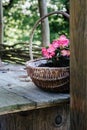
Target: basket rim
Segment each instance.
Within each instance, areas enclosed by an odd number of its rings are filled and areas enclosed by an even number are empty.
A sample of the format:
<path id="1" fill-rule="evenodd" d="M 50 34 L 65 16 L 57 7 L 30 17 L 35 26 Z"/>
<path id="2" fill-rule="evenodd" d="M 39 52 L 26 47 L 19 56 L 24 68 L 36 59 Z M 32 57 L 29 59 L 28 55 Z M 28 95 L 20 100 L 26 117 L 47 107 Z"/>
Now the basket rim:
<path id="1" fill-rule="evenodd" d="M 44 58 L 39 58 L 27 61 L 25 64 L 26 67 L 29 68 L 33 68 L 31 69 L 35 68 L 40 69 L 46 69 L 44 70 L 48 69 L 52 70 L 56 69 L 54 70 L 63 69 L 69 69 L 70 67 L 71 66 L 63 67 L 41 67 L 29 65 L 31 63 L 33 63 L 40 60 L 47 60 L 47 58 L 42 57 Z"/>

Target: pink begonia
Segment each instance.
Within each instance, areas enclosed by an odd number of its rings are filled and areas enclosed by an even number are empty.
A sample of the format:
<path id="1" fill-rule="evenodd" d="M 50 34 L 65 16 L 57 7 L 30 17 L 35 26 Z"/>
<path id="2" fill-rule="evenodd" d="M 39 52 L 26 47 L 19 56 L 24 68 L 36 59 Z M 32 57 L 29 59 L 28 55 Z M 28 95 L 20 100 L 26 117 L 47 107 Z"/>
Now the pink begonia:
<path id="1" fill-rule="evenodd" d="M 60 56 L 70 56 L 70 51 L 69 50 L 66 50 L 64 49 L 65 47 L 67 48 L 69 44 L 69 40 L 66 37 L 65 35 L 61 35 L 60 38 L 58 40 L 53 40 L 52 44 L 49 45 L 47 49 L 44 47 L 42 48 L 42 54 L 43 54 L 43 56 L 44 56 L 49 59 L 49 58 L 56 58 L 56 53 L 58 55 L 58 53 L 61 53 L 59 54 Z M 62 49 L 62 50 L 61 49 Z M 63 49 L 64 49 L 64 50 Z"/>
<path id="2" fill-rule="evenodd" d="M 56 49 L 60 46 L 59 43 L 59 41 L 58 40 L 54 40 L 52 43 L 53 47 Z"/>
<path id="3" fill-rule="evenodd" d="M 50 53 L 55 51 L 55 49 L 52 44 L 50 44 L 48 49 L 46 50 Z"/>
<path id="4" fill-rule="evenodd" d="M 43 47 L 42 50 L 43 57 L 44 55 L 46 57 L 48 54 L 47 49 Z"/>
<path id="5" fill-rule="evenodd" d="M 52 49 L 51 51 L 52 48 L 49 49 L 48 47 L 48 49 L 44 48 L 42 48 L 42 52 L 43 56 L 44 56 L 49 59 L 50 58 L 52 58 L 55 54 L 55 53 Z"/>
<path id="6" fill-rule="evenodd" d="M 47 57 L 48 59 L 53 57 L 55 54 L 55 52 L 50 52 L 52 53 L 48 53 Z"/>
<path id="7" fill-rule="evenodd" d="M 42 53 L 43 55 L 47 52 L 46 48 L 43 47 L 42 49 Z"/>
<path id="8" fill-rule="evenodd" d="M 68 50 L 62 50 L 61 53 L 62 56 L 70 56 L 70 51 Z"/>
<path id="9" fill-rule="evenodd" d="M 64 46 L 68 47 L 69 43 L 69 41 L 66 37 L 65 35 L 61 35 L 58 41 L 61 48 L 62 47 L 66 47 Z"/>

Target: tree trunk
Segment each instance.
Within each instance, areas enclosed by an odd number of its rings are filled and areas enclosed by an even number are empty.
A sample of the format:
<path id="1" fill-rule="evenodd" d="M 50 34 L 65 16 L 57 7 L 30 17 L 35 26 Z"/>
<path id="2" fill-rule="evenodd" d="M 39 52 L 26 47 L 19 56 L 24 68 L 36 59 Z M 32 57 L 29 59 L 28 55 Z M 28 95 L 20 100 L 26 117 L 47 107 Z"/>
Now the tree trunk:
<path id="1" fill-rule="evenodd" d="M 44 46 L 49 45 L 50 41 L 50 37 L 49 24 L 48 18 L 47 18 L 43 20 L 41 25 L 42 39 L 42 46 Z M 47 5 L 46 7 L 47 0 L 38 0 L 39 7 L 40 17 L 41 17 L 47 14 Z"/>
<path id="2" fill-rule="evenodd" d="M 1 48 L 3 41 L 3 24 L 2 20 L 3 16 L 2 5 L 2 0 L 0 0 L 0 51 L 1 49 Z M 1 65 L 1 52 L 0 53 L 0 67 Z"/>

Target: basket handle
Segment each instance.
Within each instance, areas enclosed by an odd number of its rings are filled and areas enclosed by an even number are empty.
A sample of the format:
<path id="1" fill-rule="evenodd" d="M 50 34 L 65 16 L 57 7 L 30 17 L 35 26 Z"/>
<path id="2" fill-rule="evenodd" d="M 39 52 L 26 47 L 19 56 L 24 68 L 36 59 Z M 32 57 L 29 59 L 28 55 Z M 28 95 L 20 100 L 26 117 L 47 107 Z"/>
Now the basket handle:
<path id="1" fill-rule="evenodd" d="M 68 13 L 61 11 L 55 11 L 50 13 L 49 13 L 46 15 L 45 15 L 38 20 L 36 22 L 33 27 L 32 31 L 31 31 L 30 35 L 29 46 L 30 44 L 29 49 L 30 59 L 33 60 L 32 47 L 32 42 L 34 34 L 34 32 L 36 28 L 42 20 L 51 15 L 56 14 L 61 14 L 65 16 L 69 19 L 70 15 Z"/>

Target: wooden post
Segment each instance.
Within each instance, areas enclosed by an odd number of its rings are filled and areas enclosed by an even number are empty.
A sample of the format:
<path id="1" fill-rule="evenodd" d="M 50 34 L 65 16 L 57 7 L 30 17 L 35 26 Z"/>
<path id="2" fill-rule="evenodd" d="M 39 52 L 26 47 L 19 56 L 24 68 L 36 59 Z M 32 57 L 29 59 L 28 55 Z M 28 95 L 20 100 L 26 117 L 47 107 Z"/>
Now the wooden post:
<path id="1" fill-rule="evenodd" d="M 0 0 L 0 51 L 2 46 L 3 40 L 3 19 L 2 21 L 3 15 L 2 2 L 2 0 Z M 0 66 L 2 66 L 1 57 L 1 51 L 0 54 Z"/>
<path id="2" fill-rule="evenodd" d="M 3 42 L 3 19 L 2 21 L 3 15 L 2 2 L 2 0 L 0 2 L 0 47 Z"/>
<path id="3" fill-rule="evenodd" d="M 71 91 L 70 89 L 71 95 L 71 102 L 70 106 L 71 110 L 71 129 L 69 130 L 87 130 L 87 0 L 70 0 L 70 30 L 71 48 L 71 66 L 70 73 L 71 71 L 70 79 Z"/>

